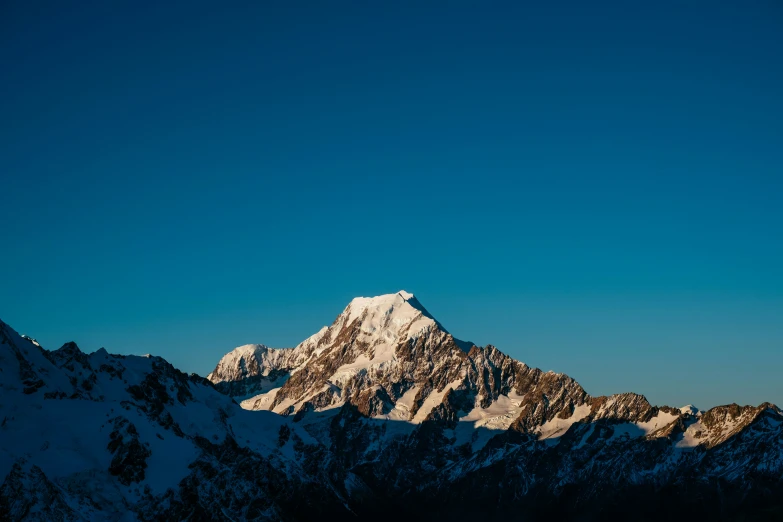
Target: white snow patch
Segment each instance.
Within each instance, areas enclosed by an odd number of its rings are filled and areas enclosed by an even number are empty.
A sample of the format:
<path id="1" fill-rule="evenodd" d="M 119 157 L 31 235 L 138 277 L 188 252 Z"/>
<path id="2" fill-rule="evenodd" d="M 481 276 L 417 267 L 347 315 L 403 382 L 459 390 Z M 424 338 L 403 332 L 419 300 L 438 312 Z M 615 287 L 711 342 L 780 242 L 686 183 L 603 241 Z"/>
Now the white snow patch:
<path id="1" fill-rule="evenodd" d="M 463 417 L 459 418 L 459 422 L 454 431 L 455 439 L 455 445 L 460 445 L 470 442 L 474 452 L 482 448 L 492 437 L 501 432 L 507 430 L 523 409 L 520 405 L 524 396 L 513 391 L 506 395 L 501 395 L 487 408 L 476 407 Z"/>
<path id="2" fill-rule="evenodd" d="M 462 383 L 462 379 L 458 379 L 446 385 L 442 391 L 433 390 L 424 401 L 421 406 L 416 412 L 412 420 L 413 423 L 419 423 L 423 422 L 432 410 L 441 403 L 444 396 L 448 391 L 457 387 Z"/>
<path id="3" fill-rule="evenodd" d="M 645 435 L 647 435 L 667 426 L 676 420 L 679 416 L 675 414 L 659 411 L 659 413 L 648 421 L 643 423 L 635 423 L 635 425 L 643 431 Z"/>
<path id="4" fill-rule="evenodd" d="M 249 410 L 269 410 L 277 394 L 281 387 L 277 387 L 267 391 L 267 392 L 256 395 L 240 402 L 240 406 L 244 409 Z"/>
<path id="5" fill-rule="evenodd" d="M 659 412 L 657 415 L 646 422 L 626 423 L 617 424 L 613 426 L 614 432 L 612 439 L 627 437 L 631 438 L 648 436 L 674 422 L 678 417 L 678 415 L 664 412 Z"/>
<path id="6" fill-rule="evenodd" d="M 397 401 L 393 410 L 387 414 L 377 416 L 374 418 L 398 421 L 410 421 L 410 411 L 413 405 L 413 402 L 419 390 L 419 386 L 413 386 L 404 393 Z"/>
<path id="7" fill-rule="evenodd" d="M 696 447 L 706 442 L 706 430 L 700 419 L 687 427 L 680 440 L 676 442 L 675 447 L 683 449 Z"/>
<path id="8" fill-rule="evenodd" d="M 546 422 L 538 428 L 539 440 L 559 438 L 567 432 L 571 425 L 587 417 L 591 411 L 591 407 L 586 403 L 575 408 L 571 416 L 565 419 L 556 417 Z"/>
<path id="9" fill-rule="evenodd" d="M 689 404 L 680 408 L 681 413 L 686 414 L 696 415 L 700 413 L 700 410 L 694 406 Z"/>

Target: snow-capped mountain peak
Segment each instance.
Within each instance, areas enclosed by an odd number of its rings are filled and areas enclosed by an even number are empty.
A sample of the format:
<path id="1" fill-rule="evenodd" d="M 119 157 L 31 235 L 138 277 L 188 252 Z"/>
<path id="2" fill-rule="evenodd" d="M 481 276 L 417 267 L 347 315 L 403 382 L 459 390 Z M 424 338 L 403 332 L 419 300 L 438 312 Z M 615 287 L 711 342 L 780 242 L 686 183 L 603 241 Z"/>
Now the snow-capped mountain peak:
<path id="1" fill-rule="evenodd" d="M 692 415 L 696 415 L 700 413 L 700 410 L 696 407 L 690 404 L 689 404 L 679 408 L 679 409 L 681 413 L 686 414 Z"/>
<path id="2" fill-rule="evenodd" d="M 238 347 L 225 355 L 218 364 L 215 370 L 206 377 L 211 378 L 214 376 L 218 378 L 218 382 L 221 380 L 235 380 L 244 378 L 257 369 L 252 366 L 263 358 L 264 354 L 270 350 L 268 346 L 261 344 L 247 344 Z"/>
<path id="3" fill-rule="evenodd" d="M 403 290 L 393 294 L 389 294 L 373 297 L 357 297 L 352 300 L 341 315 L 344 319 L 344 325 L 349 325 L 359 320 L 361 332 L 369 336 L 378 335 L 390 340 L 405 337 L 409 338 L 416 335 L 426 328 L 441 327 L 412 294 Z"/>
<path id="4" fill-rule="evenodd" d="M 376 296 L 354 298 L 331 324 L 293 349 L 269 350 L 261 356 L 255 351 L 244 359 L 239 358 L 240 350 L 223 358 L 209 378 L 225 391 L 241 398 L 254 397 L 243 402 L 244 406 L 253 409 L 271 409 L 276 412 L 293 413 L 315 408 L 332 408 L 351 401 L 373 402 L 372 411 L 386 412 L 414 382 L 412 371 L 440 371 L 447 368 L 459 368 L 458 359 L 464 359 L 472 345 L 453 338 L 433 317 L 412 293 L 402 290 L 395 293 Z M 377 399 L 349 397 L 352 393 L 372 388 L 373 383 L 390 382 L 401 377 L 405 382 L 388 397 L 382 395 Z M 247 359 L 257 360 L 256 369 L 238 380 L 231 376 L 243 374 L 242 364 Z M 267 367 L 278 371 L 270 382 Z M 422 400 L 430 393 L 427 389 L 422 392 Z"/>

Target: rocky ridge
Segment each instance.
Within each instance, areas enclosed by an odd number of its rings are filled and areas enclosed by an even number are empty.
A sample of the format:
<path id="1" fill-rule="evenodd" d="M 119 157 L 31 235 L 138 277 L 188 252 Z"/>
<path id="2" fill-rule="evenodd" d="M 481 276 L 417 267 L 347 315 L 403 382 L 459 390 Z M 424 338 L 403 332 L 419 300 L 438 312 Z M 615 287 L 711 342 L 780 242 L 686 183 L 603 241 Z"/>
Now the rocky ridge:
<path id="1" fill-rule="evenodd" d="M 571 377 L 530 367 L 489 346 L 480 347 L 453 338 L 409 292 L 353 300 L 332 324 L 294 348 L 278 349 L 249 344 L 226 355 L 207 378 L 183 374 L 159 357 L 117 356 L 102 350 L 86 355 L 73 342 L 51 352 L 0 322 L 0 520 L 118 520 L 118 512 L 128 520 L 307 520 L 315 517 L 384 520 L 507 516 L 529 520 L 657 520 L 676 517 L 690 518 L 780 520 L 783 510 L 783 412 L 774 405 L 716 407 L 707 411 L 651 405 L 642 395 L 627 393 L 593 398 Z"/>
<path id="2" fill-rule="evenodd" d="M 385 494 L 417 496 L 417 492 L 450 495 L 467 484 L 473 498 L 482 490 L 500 511 L 513 504 L 531 505 L 531 491 L 550 499 L 578 489 L 577 502 L 599 505 L 605 491 L 619 486 L 659 489 L 728 482 L 740 489 L 740 499 L 759 484 L 746 478 L 756 476 L 768 491 L 780 489 L 783 472 L 783 419 L 780 408 L 768 403 L 757 406 L 728 405 L 702 412 L 690 407 L 652 406 L 644 396 L 632 392 L 593 398 L 571 377 L 530 367 L 507 356 L 491 345 L 480 347 L 454 339 L 407 291 L 374 298 L 355 298 L 331 325 L 318 332 L 318 340 L 296 366 L 284 370 L 288 377 L 280 386 L 264 391 L 241 403 L 247 409 L 268 410 L 290 417 L 336 454 L 344 466 Z M 485 482 L 498 482 L 504 487 L 487 491 Z M 302 345 L 292 348 L 292 353 L 305 353 Z M 715 493 L 705 486 L 704 499 Z"/>
<path id="3" fill-rule="evenodd" d="M 245 345 L 227 354 L 208 377 L 221 389 L 238 398 L 246 409 L 268 410 L 301 418 L 309 412 L 321 412 L 352 404 L 366 417 L 419 423 L 439 417 L 491 428 L 537 434 L 541 439 L 559 436 L 575 422 L 605 420 L 632 423 L 646 435 L 665 429 L 688 415 L 701 415 L 693 411 L 682 411 L 678 408 L 652 406 L 642 395 L 627 393 L 604 397 L 592 397 L 571 377 L 530 367 L 504 354 L 492 345 L 480 347 L 456 339 L 437 322 L 412 294 L 402 291 L 395 294 L 353 300 L 334 322 L 295 348 L 274 350 L 261 345 Z M 713 432 L 701 442 L 714 444 L 731 433 Z M 249 398 L 244 396 L 258 377 L 267 385 L 256 388 L 257 393 Z M 704 418 L 708 422 L 718 414 L 717 410 Z M 243 393 L 231 393 L 231 387 L 238 387 Z M 733 410 L 728 415 L 741 415 Z"/>

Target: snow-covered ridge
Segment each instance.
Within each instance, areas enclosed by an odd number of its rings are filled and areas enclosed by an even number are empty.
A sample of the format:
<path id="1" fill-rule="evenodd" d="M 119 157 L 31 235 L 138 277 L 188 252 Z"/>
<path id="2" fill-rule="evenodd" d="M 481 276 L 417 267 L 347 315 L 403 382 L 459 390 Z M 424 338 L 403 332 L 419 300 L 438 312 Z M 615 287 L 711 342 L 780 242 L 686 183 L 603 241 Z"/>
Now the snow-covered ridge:
<path id="1" fill-rule="evenodd" d="M 217 513 L 234 520 L 342 519 L 364 502 L 377 503 L 378 494 L 395 493 L 403 504 L 411 487 L 443 506 L 493 505 L 499 499 L 475 484 L 498 484 L 515 509 L 530 491 L 555 495 L 565 483 L 578 486 L 580 504 L 603 491 L 619 492 L 630 483 L 653 489 L 704 476 L 706 484 L 726 479 L 747 490 L 768 486 L 783 474 L 783 412 L 767 402 L 757 407 L 728 405 L 702 412 L 691 406 L 676 408 L 652 406 L 643 395 L 632 393 L 592 397 L 567 375 L 533 369 L 490 346 L 463 348 L 408 293 L 355 299 L 333 323 L 293 348 L 276 349 L 261 345 L 243 345 L 225 356 L 210 375 L 213 385 L 196 375 L 184 375 L 159 357 L 112 356 L 104 349 L 84 355 L 73 342 L 49 353 L 0 324 L 0 518 L 21 519 L 32 509 L 41 510 L 38 519 L 115 520 L 113 513 L 132 511 L 127 520 L 185 519 Z M 295 517 L 284 510 L 314 498 L 319 504 Z M 339 516 L 325 516 L 323 503 L 332 497 L 341 510 Z M 275 499 L 285 491 L 296 496 L 276 505 Z"/>
<path id="2" fill-rule="evenodd" d="M 240 387 L 232 393 L 244 408 L 270 410 L 280 414 L 301 416 L 310 411 L 336 411 L 345 404 L 356 405 L 368 418 L 417 424 L 446 415 L 457 420 L 457 440 L 463 440 L 472 430 L 483 428 L 492 431 L 516 430 L 531 434 L 542 440 L 557 441 L 570 430 L 597 423 L 614 427 L 610 429 L 617 436 L 623 433 L 634 438 L 666 437 L 693 424 L 703 413 L 691 405 L 680 408 L 654 407 L 642 395 L 626 393 L 603 397 L 591 397 L 571 377 L 551 371 L 543 372 L 512 359 L 492 347 L 466 349 L 465 344 L 453 338 L 410 292 L 402 290 L 393 294 L 354 298 L 332 324 L 293 349 L 272 349 L 262 345 L 249 345 L 238 348 L 224 357 L 209 379 L 225 387 L 231 380 L 253 382 L 251 387 Z M 705 443 L 725 440 L 755 417 L 747 411 L 740 421 L 730 417 L 720 421 L 721 431 L 703 439 Z"/>
<path id="3" fill-rule="evenodd" d="M 392 294 L 354 298 L 332 324 L 295 348 L 277 350 L 261 345 L 246 345 L 227 354 L 210 377 L 212 382 L 254 380 L 252 387 L 239 387 L 233 394 L 244 408 L 270 410 L 283 415 L 303 415 L 309 411 L 333 411 L 348 403 L 357 405 L 368 417 L 419 424 L 435 415 L 443 415 L 443 407 L 455 409 L 450 403 L 458 404 L 458 410 L 451 413 L 459 422 L 459 440 L 472 429 L 515 430 L 530 433 L 541 439 L 557 440 L 575 424 L 616 423 L 615 432 L 637 437 L 659 437 L 668 435 L 682 419 L 694 418 L 702 414 L 690 404 L 681 408 L 653 407 L 643 395 L 629 393 L 592 398 L 568 375 L 532 368 L 503 354 L 493 347 L 466 349 L 466 344 L 454 339 L 409 291 L 402 290 Z"/>
<path id="4" fill-rule="evenodd" d="M 228 353 L 221 359 L 213 372 L 207 375 L 208 379 L 214 382 L 219 382 L 227 380 L 236 380 L 244 378 L 248 376 L 248 365 L 255 361 L 263 360 L 265 355 L 269 352 L 270 348 L 262 344 L 246 344 L 238 347 Z"/>
<path id="5" fill-rule="evenodd" d="M 214 383 L 232 381 L 240 381 L 251 377 L 262 376 L 267 376 L 281 372 L 293 373 L 303 365 L 313 356 L 319 353 L 317 346 L 327 331 L 327 326 L 318 332 L 293 348 L 271 348 L 262 344 L 249 344 L 240 346 L 225 355 L 218 363 L 215 369 L 206 378 Z"/>
<path id="6" fill-rule="evenodd" d="M 164 515 L 166 507 L 156 506 L 159 498 L 177 499 L 180 483 L 197 473 L 195 463 L 204 466 L 237 448 L 245 458 L 267 459 L 294 476 L 298 473 L 293 438 L 308 444 L 316 441 L 286 418 L 269 413 L 244 411 L 229 397 L 220 393 L 199 376 L 181 373 L 160 357 L 111 355 L 103 348 L 87 355 L 72 341 L 53 351 L 44 350 L 34 339 L 22 337 L 0 320 L 0 520 L 116 520 L 117 513 L 124 513 L 122 520 L 150 520 L 144 509 L 165 519 L 184 519 L 188 513 Z M 247 489 L 260 487 L 236 477 L 235 487 Z M 265 499 L 267 494 L 260 489 L 251 495 Z M 288 434 L 287 442 L 281 445 L 280 430 Z"/>

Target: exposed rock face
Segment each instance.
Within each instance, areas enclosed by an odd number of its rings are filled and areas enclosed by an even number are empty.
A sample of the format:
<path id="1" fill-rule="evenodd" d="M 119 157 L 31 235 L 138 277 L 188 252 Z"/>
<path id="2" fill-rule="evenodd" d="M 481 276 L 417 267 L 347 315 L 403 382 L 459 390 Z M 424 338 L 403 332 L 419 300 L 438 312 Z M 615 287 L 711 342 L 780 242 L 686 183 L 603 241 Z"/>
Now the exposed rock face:
<path id="1" fill-rule="evenodd" d="M 122 484 L 127 486 L 135 482 L 140 482 L 144 480 L 147 466 L 147 460 L 150 456 L 149 444 L 140 443 L 138 433 L 135 427 L 127 418 L 120 416 L 109 420 L 114 428 L 110 435 L 110 439 L 107 448 L 113 455 L 109 469 L 110 474 L 117 476 Z"/>
<path id="2" fill-rule="evenodd" d="M 569 376 L 528 367 L 491 346 L 479 347 L 454 339 L 410 293 L 355 299 L 330 325 L 293 349 L 272 349 L 262 345 L 243 346 L 224 357 L 207 379 L 183 374 L 159 357 L 112 356 L 104 350 L 84 355 L 73 342 L 51 353 L 0 322 L 0 520 L 115 520 L 118 512 L 133 520 L 294 520 L 353 518 L 361 520 L 462 520 L 473 516 L 533 520 L 657 520 L 673 518 L 780 520 L 783 515 L 783 412 L 769 403 L 757 407 L 728 405 L 701 412 L 692 407 L 656 407 L 634 392 L 594 398 Z M 244 410 L 223 392 L 241 400 Z"/>

